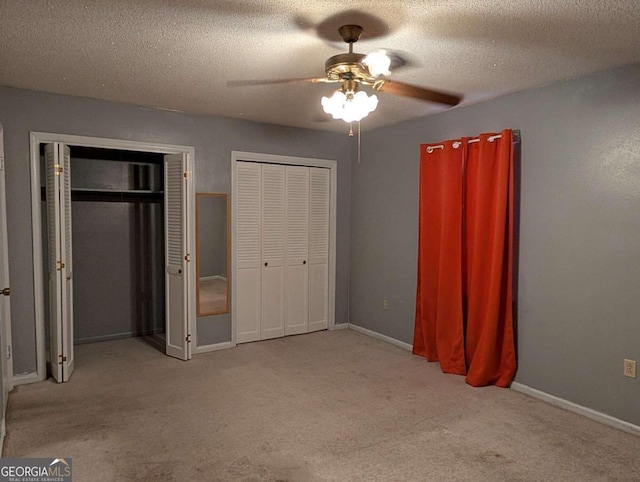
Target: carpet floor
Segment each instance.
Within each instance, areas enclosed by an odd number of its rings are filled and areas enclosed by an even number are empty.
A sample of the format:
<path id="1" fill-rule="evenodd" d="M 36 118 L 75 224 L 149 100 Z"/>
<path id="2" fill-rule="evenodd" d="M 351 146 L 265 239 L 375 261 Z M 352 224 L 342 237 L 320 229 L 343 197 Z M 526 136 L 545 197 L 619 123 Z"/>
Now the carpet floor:
<path id="1" fill-rule="evenodd" d="M 188 362 L 170 359 L 139 338 L 76 346 L 76 369 L 69 384 L 47 382 L 18 386 L 9 396 L 4 457 L 71 457 L 75 481 L 214 481 L 218 480 L 283 481 L 640 481 L 640 437 L 628 434 L 513 391 L 493 387 L 471 388 L 462 377 L 442 374 L 437 366 L 394 346 L 353 331 L 345 330 L 310 334 L 241 345 L 236 348 L 198 355 Z"/>

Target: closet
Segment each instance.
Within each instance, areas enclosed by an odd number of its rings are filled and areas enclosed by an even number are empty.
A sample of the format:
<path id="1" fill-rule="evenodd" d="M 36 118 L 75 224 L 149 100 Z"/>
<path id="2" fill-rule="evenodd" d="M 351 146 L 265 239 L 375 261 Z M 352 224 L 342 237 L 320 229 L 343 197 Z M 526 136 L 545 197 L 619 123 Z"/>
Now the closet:
<path id="1" fill-rule="evenodd" d="M 183 359 L 190 359 L 187 306 L 188 292 L 187 265 L 189 258 L 186 239 L 188 224 L 185 217 L 189 178 L 184 155 L 77 146 L 55 142 L 40 144 L 43 280 L 44 306 L 48 321 L 45 325 L 48 372 L 58 381 L 68 381 L 74 366 L 73 345 L 137 336 L 146 336 L 166 348 L 166 354 Z"/>
<path id="2" fill-rule="evenodd" d="M 83 147 L 65 146 L 67 151 L 70 188 L 70 212 L 66 212 L 64 235 L 72 239 L 72 243 L 65 243 L 69 281 L 73 283 L 68 290 L 72 290 L 73 344 L 87 343 L 120 338 L 164 333 L 164 257 L 163 156 L 159 154 Z M 55 258 L 55 203 L 48 203 L 47 225 L 53 227 L 44 239 L 48 242 L 46 265 L 58 269 L 48 261 Z M 52 145 L 42 145 L 43 159 L 53 159 Z M 43 200 L 46 204 L 47 187 L 43 186 Z M 55 178 L 48 176 L 50 184 Z M 50 276 L 56 275 L 49 269 Z"/>
<path id="3" fill-rule="evenodd" d="M 235 225 L 236 249 L 235 254 L 236 342 L 241 343 L 321 330 L 328 328 L 328 299 L 330 171 L 326 168 L 238 161 L 235 167 Z"/>

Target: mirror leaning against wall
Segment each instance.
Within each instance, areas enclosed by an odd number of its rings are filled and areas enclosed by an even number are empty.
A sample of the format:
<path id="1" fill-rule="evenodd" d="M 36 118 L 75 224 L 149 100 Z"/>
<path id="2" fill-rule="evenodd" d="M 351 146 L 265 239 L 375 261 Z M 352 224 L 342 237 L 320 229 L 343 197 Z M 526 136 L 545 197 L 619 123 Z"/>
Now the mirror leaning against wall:
<path id="1" fill-rule="evenodd" d="M 196 197 L 197 263 L 197 315 L 202 316 L 220 314 L 229 312 L 229 241 L 228 218 L 228 195 L 223 193 L 197 193 Z"/>

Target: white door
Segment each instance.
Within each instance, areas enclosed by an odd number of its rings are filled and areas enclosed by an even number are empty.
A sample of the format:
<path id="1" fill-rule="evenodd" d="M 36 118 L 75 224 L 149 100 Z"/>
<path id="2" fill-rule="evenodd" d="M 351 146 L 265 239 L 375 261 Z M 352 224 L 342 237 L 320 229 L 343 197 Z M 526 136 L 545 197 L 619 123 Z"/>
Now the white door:
<path id="1" fill-rule="evenodd" d="M 284 287 L 285 259 L 285 166 L 279 165 L 263 164 L 262 169 L 261 194 L 262 216 L 261 220 L 262 230 L 262 237 L 261 256 L 262 260 L 261 291 L 261 340 L 284 336 L 284 320 L 285 316 Z"/>
<path id="2" fill-rule="evenodd" d="M 330 173 L 329 169 L 319 168 L 310 168 L 310 201 L 309 234 L 310 239 L 309 250 L 309 332 L 328 329 L 328 276 L 329 254 L 329 223 Z"/>
<path id="3" fill-rule="evenodd" d="M 166 283 L 166 354 L 182 360 L 187 360 L 191 358 L 188 308 L 188 268 L 189 264 L 188 241 L 188 221 L 187 210 L 189 187 L 186 156 L 182 154 L 173 154 L 164 156 L 165 192 L 165 239 Z"/>
<path id="4" fill-rule="evenodd" d="M 286 311 L 285 324 L 285 335 L 299 334 L 308 332 L 308 292 L 309 212 L 309 168 L 301 166 L 286 166 L 286 255 L 285 288 Z"/>
<path id="5" fill-rule="evenodd" d="M 236 343 L 242 343 L 260 340 L 260 331 L 261 267 L 260 263 L 261 229 L 261 209 L 260 204 L 261 194 L 261 164 L 242 162 L 237 162 L 236 167 L 234 191 L 235 200 L 233 208 L 235 212 L 235 219 L 234 234 L 236 246 L 236 268 L 233 278 L 235 289 L 235 298 L 239 301 L 235 307 Z"/>
<path id="6" fill-rule="evenodd" d="M 50 317 L 50 350 L 49 355 L 50 373 L 57 382 L 69 381 L 74 368 L 73 333 L 73 288 L 71 207 L 70 186 L 70 152 L 68 146 L 60 143 L 45 144 L 46 176 L 47 227 L 49 251 L 48 258 Z"/>
<path id="7" fill-rule="evenodd" d="M 12 388 L 13 370 L 11 352 L 10 290 L 9 277 L 6 209 L 3 134 L 2 126 L 0 124 L 0 339 L 1 347 L 0 351 L 2 375 L 0 379 L 2 385 L 1 389 L 3 394 L 1 408 L 3 414 L 6 409 L 8 394 Z"/>

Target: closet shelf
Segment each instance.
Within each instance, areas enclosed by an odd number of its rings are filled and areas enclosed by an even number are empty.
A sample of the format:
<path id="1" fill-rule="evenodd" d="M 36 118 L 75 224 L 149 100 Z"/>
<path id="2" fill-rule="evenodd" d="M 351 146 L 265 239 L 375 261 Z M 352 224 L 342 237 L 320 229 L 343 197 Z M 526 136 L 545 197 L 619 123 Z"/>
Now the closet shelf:
<path id="1" fill-rule="evenodd" d="M 161 190 L 148 190 L 134 189 L 130 190 L 114 189 L 108 189 L 86 188 L 76 188 L 74 187 L 70 189 L 72 193 L 76 192 L 81 193 L 93 193 L 100 194 L 104 193 L 111 194 L 162 194 L 165 192 Z"/>
<path id="2" fill-rule="evenodd" d="M 71 188 L 71 197 L 72 201 L 94 202 L 121 202 L 144 203 L 162 203 L 164 198 L 164 191 L 140 190 L 125 190 L 103 189 L 79 188 Z M 41 200 L 46 202 L 46 188 L 41 186 Z"/>

